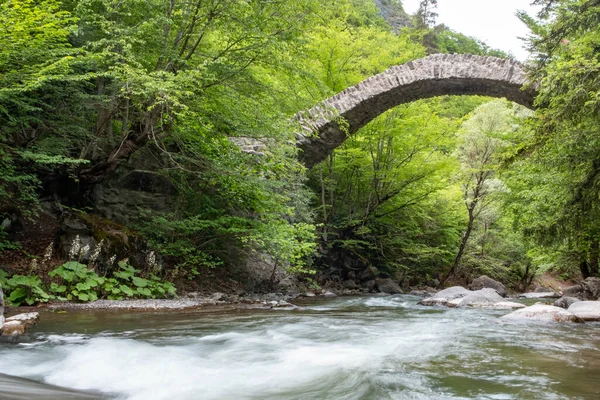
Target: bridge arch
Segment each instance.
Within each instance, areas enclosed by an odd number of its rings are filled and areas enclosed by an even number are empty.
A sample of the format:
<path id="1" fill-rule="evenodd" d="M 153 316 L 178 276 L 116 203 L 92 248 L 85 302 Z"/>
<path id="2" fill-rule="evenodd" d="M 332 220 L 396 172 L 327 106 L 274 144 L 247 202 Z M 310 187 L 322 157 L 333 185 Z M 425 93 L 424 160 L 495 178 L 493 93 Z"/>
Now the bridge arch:
<path id="1" fill-rule="evenodd" d="M 393 67 L 335 95 L 309 110 L 297 114 L 296 117 L 305 132 L 297 134 L 297 144 L 300 149 L 299 158 L 309 169 L 323 160 L 348 137 L 379 115 L 393 107 L 420 99 L 444 95 L 482 95 L 494 97 L 503 97 L 532 109 L 536 93 L 534 89 L 523 90 L 523 86 L 527 83 L 526 75 L 522 65 L 516 61 L 487 56 L 436 54 Z"/>

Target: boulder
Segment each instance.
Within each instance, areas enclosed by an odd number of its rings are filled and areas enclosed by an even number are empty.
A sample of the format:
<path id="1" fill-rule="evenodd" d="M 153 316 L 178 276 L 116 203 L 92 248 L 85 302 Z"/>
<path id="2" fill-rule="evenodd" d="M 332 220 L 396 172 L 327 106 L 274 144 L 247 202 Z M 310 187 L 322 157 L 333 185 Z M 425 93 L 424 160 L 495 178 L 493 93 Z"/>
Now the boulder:
<path id="1" fill-rule="evenodd" d="M 443 290 L 435 294 L 431 297 L 421 300 L 419 304 L 428 306 L 441 305 L 447 305 L 451 301 L 460 298 L 464 297 L 472 292 L 460 286 L 455 286 Z"/>
<path id="2" fill-rule="evenodd" d="M 426 282 L 427 286 L 434 287 L 439 287 L 441 283 L 440 282 L 439 280 L 434 278 Z"/>
<path id="3" fill-rule="evenodd" d="M 416 290 L 412 290 L 409 294 L 415 296 L 426 297 L 431 295 L 431 293 L 430 293 L 425 290 L 424 290 L 414 289 Z"/>
<path id="4" fill-rule="evenodd" d="M 34 325 L 38 322 L 39 318 L 39 313 L 35 312 L 30 313 L 26 313 L 20 314 L 7 318 L 6 319 L 0 331 L 3 337 L 11 337 L 23 335 L 29 327 Z"/>
<path id="5" fill-rule="evenodd" d="M 495 304 L 503 301 L 503 298 L 499 295 L 495 289 L 491 288 L 485 288 L 479 290 L 470 292 L 464 297 L 455 299 L 448 303 L 448 307 L 449 306 L 456 304 L 456 307 L 476 307 L 485 308 L 493 306 Z"/>
<path id="6" fill-rule="evenodd" d="M 539 286 L 535 288 L 534 293 L 544 293 L 553 292 L 553 290 L 544 286 Z"/>
<path id="7" fill-rule="evenodd" d="M 358 278 L 362 281 L 366 281 L 373 280 L 377 277 L 378 273 L 378 271 L 373 267 L 368 267 L 364 269 L 358 274 Z"/>
<path id="8" fill-rule="evenodd" d="M 495 303 L 487 307 L 487 308 L 496 309 L 506 310 L 507 309 L 521 309 L 527 307 L 523 304 L 515 302 L 503 301 L 501 302 Z"/>
<path id="9" fill-rule="evenodd" d="M 350 279 L 348 279 L 342 283 L 342 285 L 345 289 L 354 290 L 360 289 L 359 288 L 359 287 L 355 282 L 354 280 Z"/>
<path id="10" fill-rule="evenodd" d="M 376 282 L 378 288 L 380 292 L 384 293 L 395 294 L 402 294 L 403 292 L 397 283 L 395 283 L 392 279 L 388 278 L 383 278 L 381 279 L 377 279 Z"/>
<path id="11" fill-rule="evenodd" d="M 543 322 L 575 322 L 580 323 L 584 321 L 581 318 L 566 310 L 559 307 L 541 304 L 536 304 L 512 312 L 506 315 L 501 317 L 501 319 L 511 321 L 520 321 L 527 320 Z"/>
<path id="12" fill-rule="evenodd" d="M 38 323 L 39 319 L 39 313 L 35 312 L 30 312 L 32 313 L 26 313 L 20 314 L 7 318 L 6 317 L 6 322 L 16 321 L 20 323 L 26 327 L 32 326 Z"/>
<path id="13" fill-rule="evenodd" d="M 25 325 L 18 321 L 6 321 L 4 324 L 2 332 L 2 336 L 19 336 L 24 334 L 26 329 Z"/>
<path id="14" fill-rule="evenodd" d="M 592 277 L 588 277 L 590 278 L 585 279 L 581 284 L 583 291 L 583 298 L 587 300 L 596 300 L 600 299 L 600 278 Z"/>
<path id="15" fill-rule="evenodd" d="M 568 309 L 573 303 L 582 301 L 580 299 L 573 297 L 563 296 L 554 302 L 554 306 L 566 309 Z"/>
<path id="16" fill-rule="evenodd" d="M 574 297 L 578 297 L 582 294 L 583 290 L 583 287 L 579 284 L 562 289 L 563 296 Z"/>
<path id="17" fill-rule="evenodd" d="M 224 293 L 218 292 L 214 292 L 210 297 L 211 300 L 218 301 L 225 301 L 227 297 Z"/>
<path id="18" fill-rule="evenodd" d="M 561 297 L 558 293 L 554 292 L 533 292 L 529 293 L 524 293 L 519 296 L 519 298 L 531 299 L 550 298 L 557 298 Z"/>
<path id="19" fill-rule="evenodd" d="M 337 297 L 338 296 L 334 293 L 330 291 L 325 291 L 327 292 L 324 292 L 322 296 L 325 297 L 329 298 L 333 297 Z"/>
<path id="20" fill-rule="evenodd" d="M 506 290 L 505 286 L 501 283 L 485 275 L 483 275 L 473 280 L 469 287 L 469 289 L 476 291 L 482 289 L 487 288 L 491 288 L 495 290 L 501 297 L 506 297 Z"/>
<path id="21" fill-rule="evenodd" d="M 364 285 L 366 289 L 368 289 L 369 292 L 373 292 L 375 290 L 376 282 L 375 280 L 370 280 L 365 282 L 364 282 L 363 286 Z"/>
<path id="22" fill-rule="evenodd" d="M 285 277 L 277 283 L 277 289 L 285 293 L 292 295 L 297 295 L 300 291 L 300 285 L 297 278 L 291 275 Z"/>
<path id="23" fill-rule="evenodd" d="M 585 321 L 600 321 L 600 301 L 579 301 L 574 303 L 569 306 L 568 311 L 578 317 Z"/>

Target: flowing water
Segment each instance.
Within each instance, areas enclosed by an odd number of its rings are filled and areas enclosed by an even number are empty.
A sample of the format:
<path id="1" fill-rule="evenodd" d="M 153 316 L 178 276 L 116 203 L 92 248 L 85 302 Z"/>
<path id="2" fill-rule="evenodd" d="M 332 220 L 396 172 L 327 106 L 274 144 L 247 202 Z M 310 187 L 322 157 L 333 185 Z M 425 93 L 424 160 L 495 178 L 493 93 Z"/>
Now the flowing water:
<path id="1" fill-rule="evenodd" d="M 507 312 L 466 309 L 442 309 L 417 306 L 418 298 L 410 296 L 340 298 L 305 303 L 302 310 L 250 310 L 215 314 L 188 312 L 143 313 L 44 313 L 28 344 L 0 345 L 0 372 L 67 388 L 100 392 L 100 398 L 137 399 L 509 399 L 600 399 L 600 324 L 518 324 L 503 322 L 497 318 Z M 49 386 L 35 387 L 35 383 L 0 375 L 0 399 L 6 386 L 25 394 L 24 399 L 65 398 Z"/>

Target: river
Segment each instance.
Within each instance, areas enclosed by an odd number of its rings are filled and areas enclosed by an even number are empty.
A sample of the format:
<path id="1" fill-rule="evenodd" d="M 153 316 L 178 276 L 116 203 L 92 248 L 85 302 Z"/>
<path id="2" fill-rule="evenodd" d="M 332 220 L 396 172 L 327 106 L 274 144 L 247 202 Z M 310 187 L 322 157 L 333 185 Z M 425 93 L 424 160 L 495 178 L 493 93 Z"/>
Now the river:
<path id="1" fill-rule="evenodd" d="M 29 343 L 0 346 L 0 372 L 74 389 L 98 391 L 101 398 L 136 399 L 461 399 L 600 399 L 600 324 L 510 324 L 497 319 L 507 311 L 429 308 L 417 305 L 418 297 L 400 296 L 321 299 L 304 303 L 302 310 L 245 310 L 216 314 L 189 312 L 120 313 L 98 312 L 72 313 L 43 313 Z M 26 399 L 47 398 L 30 381 L 14 381 L 4 384 L 24 394 Z M 2 380 L 0 376 L 0 398 L 4 398 Z M 53 389 L 47 386 L 47 396 Z"/>

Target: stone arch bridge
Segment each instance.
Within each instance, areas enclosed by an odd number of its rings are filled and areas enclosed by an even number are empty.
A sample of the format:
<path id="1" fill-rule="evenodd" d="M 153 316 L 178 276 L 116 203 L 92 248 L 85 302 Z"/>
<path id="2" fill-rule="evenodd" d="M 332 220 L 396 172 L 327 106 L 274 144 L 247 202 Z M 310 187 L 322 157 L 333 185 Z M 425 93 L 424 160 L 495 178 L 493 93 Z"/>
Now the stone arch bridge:
<path id="1" fill-rule="evenodd" d="M 402 65 L 394 66 L 383 72 L 373 76 L 339 93 L 308 110 L 298 113 L 295 117 L 304 132 L 297 134 L 297 145 L 300 149 L 299 158 L 309 169 L 326 158 L 332 151 L 358 130 L 379 115 L 393 107 L 420 99 L 444 95 L 482 95 L 494 97 L 503 97 L 532 109 L 536 92 L 534 88 L 522 89 L 527 82 L 525 71 L 520 63 L 512 60 L 486 56 L 466 55 L 435 54 L 424 58 L 415 60 Z M 251 142 L 241 143 L 244 149 L 252 151 Z"/>

